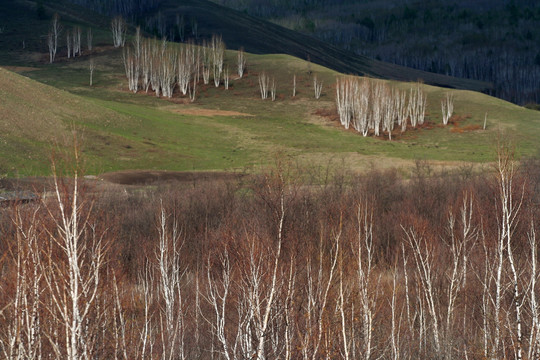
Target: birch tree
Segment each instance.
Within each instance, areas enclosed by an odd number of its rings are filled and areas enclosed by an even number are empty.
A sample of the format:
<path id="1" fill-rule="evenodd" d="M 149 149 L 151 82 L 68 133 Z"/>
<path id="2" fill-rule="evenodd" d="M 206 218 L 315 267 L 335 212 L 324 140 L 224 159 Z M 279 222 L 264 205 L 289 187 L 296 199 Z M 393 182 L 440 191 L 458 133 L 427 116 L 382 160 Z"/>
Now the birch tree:
<path id="1" fill-rule="evenodd" d="M 377 300 L 377 292 L 374 288 L 373 278 L 374 264 L 373 231 L 373 216 L 366 206 L 359 206 L 357 211 L 358 231 L 358 235 L 355 252 L 356 260 L 356 279 L 360 302 L 360 316 L 362 320 L 362 347 L 360 352 L 365 360 L 370 359 L 374 349 L 372 338 L 373 334 L 375 307 Z"/>
<path id="2" fill-rule="evenodd" d="M 53 177 L 54 184 L 55 208 L 47 204 L 47 210 L 55 226 L 55 231 L 50 233 L 50 247 L 57 249 L 62 258 L 54 260 L 52 252 L 47 252 L 41 268 L 47 288 L 48 302 L 47 310 L 52 317 L 55 325 L 45 333 L 57 358 L 80 359 L 90 359 L 94 357 L 94 349 L 92 340 L 102 328 L 103 314 L 98 306 L 100 302 L 100 286 L 103 280 L 101 275 L 106 261 L 107 245 L 103 236 L 89 220 L 91 205 L 81 201 L 79 191 L 80 181 L 75 170 L 71 191 L 64 191 L 57 176 Z M 53 174 L 57 173 L 53 164 Z"/>
<path id="3" fill-rule="evenodd" d="M 111 29 L 113 40 L 113 44 L 115 48 L 124 47 L 127 28 L 126 22 L 122 16 L 117 16 L 112 19 L 111 24 Z"/>
<path id="4" fill-rule="evenodd" d="M 77 27 L 74 27 L 72 32 L 73 38 L 73 58 L 77 55 L 81 56 L 82 54 L 81 38 L 82 34 L 81 28 L 79 26 L 75 26 Z"/>
<path id="5" fill-rule="evenodd" d="M 318 359 L 321 348 L 321 342 L 327 329 L 325 316 L 327 315 L 329 301 L 330 289 L 333 284 L 340 251 L 341 229 L 340 229 L 332 235 L 332 241 L 329 256 L 325 256 L 323 249 L 323 241 L 322 236 L 319 243 L 319 251 L 317 259 L 308 258 L 306 266 L 306 278 L 304 284 L 304 301 L 299 314 L 301 320 L 296 322 L 300 353 L 303 359 Z M 318 262 L 318 266 L 314 267 L 314 261 Z M 327 264 L 323 261 L 328 258 Z"/>
<path id="6" fill-rule="evenodd" d="M 44 320 L 42 315 L 43 309 L 41 300 L 43 289 L 43 275 L 41 271 L 42 258 L 40 244 L 43 228 L 38 215 L 41 210 L 39 206 L 29 212 L 24 211 L 19 207 L 15 207 L 12 219 L 15 230 L 15 242 L 10 255 L 15 269 L 14 294 L 5 307 L 0 310 L 0 318 L 5 319 L 4 325 L 0 333 L 0 353 L 7 359 L 39 359 L 43 356 L 42 347 L 44 338 L 42 330 Z M 8 297 L 7 291 L 3 296 Z"/>
<path id="7" fill-rule="evenodd" d="M 66 37 L 67 55 L 68 60 L 71 56 L 73 47 L 72 36 L 71 32 L 68 29 L 66 32 Z"/>
<path id="8" fill-rule="evenodd" d="M 517 346 L 516 355 L 516 359 L 522 359 L 523 355 L 522 305 L 523 307 L 523 301 L 520 280 L 520 273 L 513 249 L 513 236 L 517 225 L 519 221 L 519 213 L 523 203 L 524 195 L 524 190 L 516 197 L 514 188 L 515 174 L 513 155 L 507 147 L 503 147 L 499 150 L 498 159 L 498 177 L 500 209 L 500 215 L 498 240 L 500 248 L 506 249 L 508 263 L 510 268 L 511 282 L 513 293 L 513 303 L 515 319 L 515 334 Z M 498 305 L 500 308 L 500 294 L 498 294 Z"/>
<path id="9" fill-rule="evenodd" d="M 90 81 L 90 86 L 94 85 L 93 84 L 93 76 L 95 68 L 95 62 L 93 58 L 91 59 L 90 59 L 89 63 Z"/>
<path id="10" fill-rule="evenodd" d="M 88 51 L 92 51 L 93 49 L 93 35 L 92 30 L 93 29 L 89 28 L 87 30 L 87 47 Z"/>
<path id="11" fill-rule="evenodd" d="M 156 252 L 156 256 L 158 279 L 158 287 L 161 301 L 163 305 L 160 308 L 160 332 L 163 338 L 161 351 L 163 359 L 186 359 L 185 340 L 185 306 L 184 302 L 185 295 L 182 287 L 186 268 L 182 266 L 180 257 L 182 244 L 180 244 L 180 231 L 175 219 L 172 219 L 172 225 L 167 224 L 170 220 L 162 205 L 160 210 L 158 227 L 159 239 L 158 248 Z"/>
<path id="12" fill-rule="evenodd" d="M 241 78 L 243 77 L 246 66 L 246 62 L 245 53 L 243 47 L 242 47 L 238 50 L 237 55 L 237 69 L 238 77 Z"/>
<path id="13" fill-rule="evenodd" d="M 49 50 L 49 57 L 50 63 L 54 62 L 56 56 L 58 45 L 58 39 L 61 33 L 61 29 L 60 18 L 58 14 L 54 14 L 51 23 L 47 38 L 47 42 Z"/>
<path id="14" fill-rule="evenodd" d="M 447 358 L 453 358 L 458 355 L 454 352 L 457 347 L 454 341 L 454 335 L 453 331 L 456 327 L 456 310 L 458 298 L 461 293 L 465 288 L 467 281 L 470 254 L 478 239 L 478 229 L 472 224 L 473 208 L 473 201 L 472 196 L 466 194 L 463 199 L 458 223 L 453 213 L 450 213 L 448 217 L 448 226 L 449 240 L 446 244 L 450 254 L 450 269 L 446 273 L 446 278 L 448 282 L 446 293 L 446 317 L 444 327 L 444 335 L 445 343 L 444 356 Z M 466 318 L 464 317 L 462 325 L 464 331 Z"/>
<path id="15" fill-rule="evenodd" d="M 530 258 L 530 283 L 529 296 L 530 318 L 530 322 L 529 326 L 530 330 L 527 357 L 529 359 L 538 358 L 540 355 L 540 310 L 537 295 L 537 290 L 538 278 L 540 275 L 538 272 L 538 258 L 537 253 L 538 249 L 536 239 L 535 227 L 533 221 L 531 221 L 528 237 L 531 255 Z"/>
<path id="16" fill-rule="evenodd" d="M 454 99 L 453 94 L 450 94 L 448 92 L 443 100 L 441 100 L 442 118 L 443 125 L 447 125 L 449 120 L 452 116 L 454 107 Z"/>
<path id="17" fill-rule="evenodd" d="M 218 87 L 220 83 L 221 75 L 223 71 L 224 61 L 225 43 L 223 42 L 222 37 L 214 34 L 212 37 L 210 44 L 211 56 L 213 68 L 213 73 L 214 83 L 215 87 Z"/>
<path id="18" fill-rule="evenodd" d="M 262 101 L 263 100 L 267 99 L 270 83 L 270 79 L 266 72 L 262 71 L 259 75 L 258 78 L 259 88 Z"/>
<path id="19" fill-rule="evenodd" d="M 276 97 L 276 89 L 277 83 L 276 85 L 275 77 L 272 77 L 271 84 L 270 83 L 270 88 L 271 100 L 274 101 L 275 101 Z"/>
<path id="20" fill-rule="evenodd" d="M 223 78 L 225 90 L 228 90 L 229 88 L 229 79 L 230 81 L 229 74 L 229 69 L 227 66 L 224 70 L 223 74 Z"/>
<path id="21" fill-rule="evenodd" d="M 442 356 L 441 337 L 440 331 L 439 310 L 437 295 L 435 291 L 434 284 L 436 280 L 436 276 L 434 266 L 434 252 L 425 238 L 412 229 L 405 230 L 406 240 L 412 251 L 415 264 L 415 273 L 418 280 L 419 293 L 422 298 L 419 298 L 420 308 L 423 312 L 423 304 L 425 300 L 429 317 L 430 332 L 433 340 L 433 352 L 438 356 Z M 422 329 L 422 321 L 427 321 L 421 318 L 421 325 L 420 338 L 427 335 L 426 331 Z"/>
<path id="22" fill-rule="evenodd" d="M 219 277 L 213 275 L 211 270 L 210 259 L 208 259 L 207 272 L 207 285 L 205 298 L 212 310 L 212 314 L 206 315 L 201 312 L 201 315 L 209 325 L 212 333 L 217 339 L 220 345 L 220 352 L 225 359 L 229 360 L 238 358 L 234 354 L 236 353 L 237 339 L 233 345 L 228 337 L 226 332 L 227 326 L 230 296 L 232 284 L 231 276 L 232 272 L 228 253 L 226 249 L 223 254 L 219 256 L 220 260 L 221 273 Z M 212 356 L 215 354 L 212 351 Z"/>
<path id="23" fill-rule="evenodd" d="M 323 86 L 323 81 L 319 81 L 316 75 L 314 75 L 313 80 L 314 91 L 315 99 L 319 99 L 321 95 Z"/>

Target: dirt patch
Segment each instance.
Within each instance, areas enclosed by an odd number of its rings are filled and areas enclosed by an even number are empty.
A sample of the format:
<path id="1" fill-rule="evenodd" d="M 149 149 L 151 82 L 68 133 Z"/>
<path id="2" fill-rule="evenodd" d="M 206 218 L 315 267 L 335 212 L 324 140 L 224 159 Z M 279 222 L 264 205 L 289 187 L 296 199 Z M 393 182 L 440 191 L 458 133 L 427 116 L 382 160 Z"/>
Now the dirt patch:
<path id="1" fill-rule="evenodd" d="M 133 170 L 126 171 L 122 171 L 107 173 L 100 175 L 99 178 L 112 183 L 126 185 L 146 185 L 155 183 L 172 182 L 196 182 L 205 181 L 228 180 L 237 180 L 245 175 L 241 174 L 228 172 L 185 172 L 163 171 Z"/>
<path id="2" fill-rule="evenodd" d="M 220 110 L 206 109 L 178 109 L 168 109 L 172 112 L 184 115 L 205 116 L 209 117 L 218 116 L 237 116 L 250 117 L 254 117 L 255 115 L 233 111 Z"/>
<path id="3" fill-rule="evenodd" d="M 20 73 L 22 72 L 37 71 L 41 69 L 33 67 L 13 66 L 1 66 L 5 69 L 13 72 Z"/>

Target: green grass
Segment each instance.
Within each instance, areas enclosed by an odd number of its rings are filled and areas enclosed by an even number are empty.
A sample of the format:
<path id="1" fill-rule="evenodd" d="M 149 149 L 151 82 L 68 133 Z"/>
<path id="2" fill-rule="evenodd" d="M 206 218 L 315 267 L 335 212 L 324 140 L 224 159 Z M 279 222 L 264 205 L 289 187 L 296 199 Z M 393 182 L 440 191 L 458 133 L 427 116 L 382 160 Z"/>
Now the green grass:
<path id="1" fill-rule="evenodd" d="M 409 164 L 417 158 L 446 164 L 493 161 L 497 137 L 508 136 L 512 138 L 519 155 L 534 156 L 540 152 L 540 112 L 519 107 L 477 92 L 452 90 L 425 86 L 428 97 L 428 123 L 433 124 L 431 129 L 408 130 L 404 135 L 392 141 L 361 136 L 315 114 L 324 110 L 327 114 L 334 111 L 334 83 L 338 72 L 288 55 L 247 55 L 248 71 L 244 79 L 232 79 L 229 91 L 211 85 L 200 86 L 198 98 L 194 104 L 176 95 L 173 100 L 159 99 L 151 94 L 128 92 L 121 59 L 121 51 L 100 45 L 93 54 L 69 60 L 62 58 L 52 65 L 37 61 L 34 52 L 23 54 L 14 61 L 5 59 L 9 51 L 0 51 L 0 65 L 34 66 L 34 71 L 22 71 L 23 77 L 0 69 L 0 131 L 0 175 L 48 175 L 51 152 L 68 149 L 74 128 L 80 141 L 87 172 L 92 174 L 125 169 L 205 170 L 225 170 L 251 168 L 270 162 L 276 153 L 282 153 L 308 165 L 321 165 L 332 159 L 347 159 L 351 167 L 360 168 L 372 161 L 377 165 L 392 164 Z M 455 94 L 455 113 L 464 118 L 456 130 L 451 126 L 441 128 L 440 100 L 449 90 Z M 263 70 L 276 78 L 278 98 L 275 102 L 260 100 L 258 85 L 258 73 Z M 313 98 L 312 78 L 308 70 L 324 81 L 323 95 L 319 101 Z M 93 87 L 88 86 L 88 63 L 91 56 L 97 63 Z M 200 110 L 218 110 L 243 113 L 249 116 L 227 114 L 207 116 Z M 226 60 L 232 75 L 235 71 L 235 51 L 228 51 Z M 488 115 L 487 130 L 458 130 L 482 126 L 486 111 Z M 291 98 L 293 74 L 297 75 L 297 98 Z M 408 89 L 410 84 L 393 82 L 394 86 Z"/>

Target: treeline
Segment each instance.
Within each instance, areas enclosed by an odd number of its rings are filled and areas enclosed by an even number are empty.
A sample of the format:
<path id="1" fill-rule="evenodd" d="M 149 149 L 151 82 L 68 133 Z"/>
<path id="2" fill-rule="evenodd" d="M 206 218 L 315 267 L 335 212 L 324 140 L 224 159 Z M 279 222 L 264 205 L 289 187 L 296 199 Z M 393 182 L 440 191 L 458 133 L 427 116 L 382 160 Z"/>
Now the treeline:
<path id="1" fill-rule="evenodd" d="M 162 1 L 160 0 L 68 0 L 72 3 L 83 6 L 99 13 L 111 16 L 122 16 L 131 19 L 135 19 L 146 12 L 156 9 Z"/>
<path id="2" fill-rule="evenodd" d="M 104 192 L 79 179 L 57 179 L 39 202 L 3 207 L 1 211 L 0 351 L 5 359 L 54 358 L 60 359 L 121 358 L 287 359 L 428 358 L 537 358 L 540 341 L 537 226 L 538 216 L 540 165 L 534 161 L 516 168 L 509 153 L 502 150 L 497 167 L 488 175 L 477 175 L 467 170 L 442 173 L 420 162 L 407 180 L 394 171 L 372 171 L 362 176 L 338 169 L 300 172 L 281 162 L 260 174 L 228 182 L 210 181 L 184 186 L 172 184 L 141 191 Z"/>

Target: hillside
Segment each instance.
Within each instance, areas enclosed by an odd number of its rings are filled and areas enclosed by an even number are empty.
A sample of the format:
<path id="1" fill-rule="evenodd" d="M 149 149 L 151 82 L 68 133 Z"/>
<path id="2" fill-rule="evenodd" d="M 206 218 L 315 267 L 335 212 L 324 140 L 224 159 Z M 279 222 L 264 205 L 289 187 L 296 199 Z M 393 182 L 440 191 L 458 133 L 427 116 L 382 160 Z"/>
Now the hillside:
<path id="1" fill-rule="evenodd" d="M 384 61 L 418 69 L 453 76 L 490 82 L 494 84 L 490 94 L 519 104 L 540 103 L 540 54 L 537 44 L 540 37 L 540 5 L 539 1 L 519 0 L 467 1 L 463 0 L 447 1 L 438 0 L 405 2 L 336 0 L 322 0 L 278 2 L 271 0 L 214 0 L 214 1 L 288 28 L 322 40 L 342 49 Z"/>
<path id="2" fill-rule="evenodd" d="M 170 101 L 142 92 L 135 94 L 127 92 L 119 51 L 110 51 L 93 56 L 97 63 L 95 87 L 88 87 L 88 57 L 32 69 L 17 69 L 33 80 L 2 69 L 2 113 L 2 117 L 4 141 L 0 149 L 3 174 L 48 174 L 50 152 L 71 139 L 71 129 L 76 128 L 89 174 L 129 169 L 176 170 L 224 170 L 249 169 L 270 162 L 278 153 L 289 157 L 300 164 L 320 167 L 336 161 L 359 171 L 371 167 L 410 167 L 417 158 L 451 166 L 459 166 L 465 162 L 484 162 L 493 160 L 496 137 L 503 132 L 515 138 L 518 155 L 536 155 L 540 149 L 537 139 L 540 134 L 540 114 L 476 92 L 454 91 L 456 114 L 463 120 L 445 128 L 440 126 L 440 100 L 447 90 L 424 85 L 428 98 L 428 129 L 411 130 L 389 141 L 384 138 L 363 137 L 357 133 L 345 130 L 335 122 L 334 84 L 337 72 L 312 64 L 311 69 L 325 84 L 321 99 L 314 100 L 311 76 L 305 72 L 308 66 L 306 62 L 286 55 L 260 55 L 246 54 L 250 70 L 244 78 L 233 80 L 229 90 L 202 85 L 194 104 L 177 94 Z M 273 75 L 278 85 L 276 101 L 262 101 L 258 93 L 257 76 L 262 69 Z M 292 73 L 297 73 L 298 88 L 296 98 L 290 98 Z M 486 111 L 488 115 L 487 131 L 480 130 Z M 234 63 L 236 52 L 228 52 L 226 62 Z M 408 89 L 410 85 L 395 83 L 399 88 Z"/>
<path id="3" fill-rule="evenodd" d="M 186 22 L 195 22 L 197 26 L 197 41 L 210 38 L 212 34 L 221 34 L 228 47 L 232 49 L 245 48 L 247 52 L 258 54 L 288 54 L 329 68 L 344 74 L 355 74 L 401 81 L 416 81 L 420 79 L 427 84 L 451 88 L 484 91 L 492 87 L 489 83 L 462 79 L 416 70 L 375 60 L 345 51 L 314 38 L 205 0 L 164 0 L 156 12 L 147 14 L 138 21 L 142 24 L 148 23 L 147 30 L 156 34 L 161 33 L 150 25 L 159 20 L 168 28 L 162 32 L 168 35 L 174 26 L 177 16 L 183 16 Z M 9 51 L 0 53 L 0 59 L 5 64 L 17 65 L 28 60 L 42 62 L 46 62 L 46 57 L 37 54 L 46 52 L 46 35 L 50 17 L 56 11 L 68 24 L 79 24 L 84 28 L 94 28 L 94 43 L 101 44 L 110 41 L 109 26 L 106 17 L 97 14 L 63 0 L 59 1 L 42 1 L 45 15 L 40 19 L 36 13 L 37 2 L 16 0 L 12 2 L 0 4 L 0 28 L 4 29 L 0 35 L 0 48 Z M 24 41 L 25 49 L 21 49 Z"/>
<path id="4" fill-rule="evenodd" d="M 187 0 L 181 1 L 167 0 L 162 2 L 158 11 L 154 16 L 161 15 L 167 24 L 174 24 L 177 14 L 183 15 L 185 19 L 195 19 L 198 25 L 198 35 L 202 38 L 209 38 L 213 34 L 222 34 L 225 41 L 229 48 L 236 49 L 243 47 L 249 52 L 259 54 L 288 54 L 303 59 L 309 59 L 313 62 L 345 74 L 355 74 L 401 81 L 416 81 L 421 79 L 428 84 L 451 88 L 484 91 L 490 87 L 490 83 L 460 79 L 412 69 L 375 60 L 339 49 L 320 40 L 285 28 L 274 24 L 216 4 L 206 0 Z M 148 14 L 146 18 L 151 18 L 153 14 Z"/>
<path id="5" fill-rule="evenodd" d="M 460 166 L 465 162 L 483 163 L 493 159 L 496 140 L 502 134 L 512 137 L 519 155 L 536 156 L 540 150 L 540 114 L 477 92 L 454 90 L 456 119 L 447 127 L 441 126 L 441 100 L 449 90 L 427 85 L 422 86 L 428 98 L 425 127 L 394 134 L 391 142 L 385 137 L 362 136 L 338 125 L 335 101 L 335 82 L 340 73 L 327 67 L 291 55 L 246 53 L 247 73 L 241 80 L 234 75 L 237 54 L 233 49 L 225 52 L 225 66 L 231 70 L 230 90 L 199 83 L 196 100 L 192 103 L 176 89 L 172 99 L 157 98 L 140 90 L 136 95 L 128 91 L 121 50 L 112 48 L 105 18 L 94 24 L 88 12 L 79 17 L 76 8 L 45 2 L 47 11 L 62 10 L 61 20 L 66 30 L 75 25 L 92 28 L 95 36 L 95 47 L 76 58 L 67 59 L 62 43 L 57 61 L 49 65 L 39 36 L 30 34 L 28 28 L 47 28 L 48 20 L 32 21 L 34 14 L 24 11 L 27 2 L 16 2 L 17 6 L 2 8 L 22 15 L 16 21 L 30 24 L 19 33 L 5 31 L 14 37 L 0 35 L 1 44 L 8 46 L 0 50 L 0 66 L 19 65 L 8 67 L 21 75 L 3 69 L 0 73 L 1 125 L 0 176 L 48 174 L 50 153 L 68 149 L 75 130 L 90 174 L 129 169 L 191 171 L 214 170 L 249 170 L 268 163 L 277 156 L 287 156 L 299 164 L 318 167 L 337 161 L 359 171 L 371 167 L 411 167 L 418 158 L 446 166 Z M 254 32 L 239 31 L 237 42 L 226 40 L 236 38 L 232 29 L 247 29 L 254 19 L 228 9 L 227 18 L 212 25 L 222 32 L 229 48 L 244 46 L 261 50 L 297 49 L 304 38 L 292 36 L 282 44 L 278 42 L 280 27 L 259 42 L 254 41 L 267 24 L 254 25 Z M 199 24 L 199 40 L 206 38 L 212 21 L 222 9 L 210 2 L 188 1 L 167 11 L 171 14 L 181 10 L 188 19 L 192 11 Z M 277 83 L 276 102 L 261 100 L 257 77 L 264 71 Z M 316 100 L 313 95 L 313 75 L 323 82 L 322 98 Z M 94 87 L 88 86 L 90 60 L 95 61 Z M 324 54 L 325 46 L 318 48 L 307 40 L 302 48 Z M 390 86 L 408 91 L 412 84 L 389 81 Z M 26 49 L 15 49 L 16 43 L 28 35 Z M 297 96 L 292 98 L 292 78 L 297 75 Z M 399 73 L 399 68 L 391 66 L 385 69 L 397 72 L 396 77 L 407 76 L 410 72 Z M 481 129 L 487 113 L 487 130 Z M 171 49 L 178 48 L 179 44 L 170 44 Z M 3 22 L 10 19 L 2 13 Z"/>
<path id="6" fill-rule="evenodd" d="M 29 79 L 0 67 L 0 140 L 0 174 L 40 174 L 47 173 L 50 168 L 50 159 L 53 153 L 69 148 L 73 142 L 73 130 L 85 145 L 82 149 L 87 154 L 89 163 L 96 162 L 96 158 L 108 159 L 112 153 L 121 154 L 122 148 L 130 143 L 100 129 L 107 129 L 113 122 L 117 127 L 128 122 L 128 117 L 104 108 L 73 94 Z M 39 71 L 39 69 L 23 68 L 16 70 Z"/>

